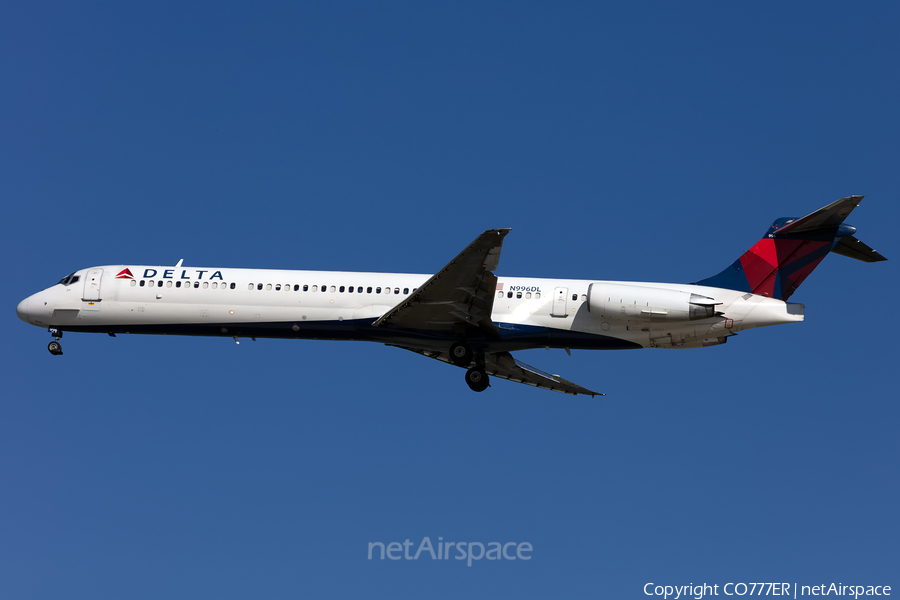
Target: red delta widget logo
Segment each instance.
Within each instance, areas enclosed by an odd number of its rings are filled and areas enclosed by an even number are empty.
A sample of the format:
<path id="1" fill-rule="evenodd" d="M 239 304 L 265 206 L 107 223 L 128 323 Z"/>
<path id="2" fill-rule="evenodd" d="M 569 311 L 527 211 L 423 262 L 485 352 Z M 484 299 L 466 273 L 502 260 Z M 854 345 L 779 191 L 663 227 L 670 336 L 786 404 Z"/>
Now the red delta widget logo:
<path id="1" fill-rule="evenodd" d="M 134 277 L 132 273 L 129 268 L 126 268 L 121 271 L 114 277 L 117 279 L 134 279 Z"/>

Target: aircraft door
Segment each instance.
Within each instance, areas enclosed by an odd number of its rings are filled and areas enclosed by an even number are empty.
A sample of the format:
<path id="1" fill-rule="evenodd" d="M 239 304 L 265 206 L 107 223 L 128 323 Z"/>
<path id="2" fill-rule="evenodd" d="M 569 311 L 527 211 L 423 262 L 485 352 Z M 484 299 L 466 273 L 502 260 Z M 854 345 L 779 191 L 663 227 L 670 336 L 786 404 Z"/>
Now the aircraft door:
<path id="1" fill-rule="evenodd" d="M 552 307 L 551 316 L 556 317 L 567 317 L 567 306 L 568 288 L 562 287 L 555 288 Z"/>
<path id="2" fill-rule="evenodd" d="M 103 273 L 103 269 L 98 268 L 88 269 L 85 278 L 83 296 L 83 310 L 99 310 L 99 304 L 101 300 L 101 284 Z"/>

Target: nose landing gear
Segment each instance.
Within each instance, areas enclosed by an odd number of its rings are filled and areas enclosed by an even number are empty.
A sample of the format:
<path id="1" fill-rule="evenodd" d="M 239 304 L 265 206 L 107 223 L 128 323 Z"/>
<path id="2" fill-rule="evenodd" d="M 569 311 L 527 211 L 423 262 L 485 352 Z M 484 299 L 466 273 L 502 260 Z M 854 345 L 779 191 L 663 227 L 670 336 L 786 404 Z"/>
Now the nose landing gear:
<path id="1" fill-rule="evenodd" d="M 53 336 L 55 340 L 48 344 L 48 348 L 49 352 L 53 355 L 63 355 L 61 344 L 59 342 L 64 332 L 56 329 L 49 329 L 49 331 Z"/>

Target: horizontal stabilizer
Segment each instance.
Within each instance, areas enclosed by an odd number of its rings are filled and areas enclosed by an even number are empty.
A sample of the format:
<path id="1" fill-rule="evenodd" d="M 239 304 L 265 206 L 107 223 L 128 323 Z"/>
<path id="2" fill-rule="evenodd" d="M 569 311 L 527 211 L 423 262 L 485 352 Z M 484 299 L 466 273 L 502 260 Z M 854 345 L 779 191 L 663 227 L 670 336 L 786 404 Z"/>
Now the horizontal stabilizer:
<path id="1" fill-rule="evenodd" d="M 845 236 L 832 248 L 831 252 L 865 262 L 873 262 L 886 261 L 886 258 L 870 247 L 853 236 Z"/>
<path id="2" fill-rule="evenodd" d="M 789 222 L 776 230 L 779 236 L 790 233 L 797 233 L 821 229 L 839 227 L 852 211 L 856 208 L 864 196 L 849 196 L 834 202 L 801 218 Z"/>

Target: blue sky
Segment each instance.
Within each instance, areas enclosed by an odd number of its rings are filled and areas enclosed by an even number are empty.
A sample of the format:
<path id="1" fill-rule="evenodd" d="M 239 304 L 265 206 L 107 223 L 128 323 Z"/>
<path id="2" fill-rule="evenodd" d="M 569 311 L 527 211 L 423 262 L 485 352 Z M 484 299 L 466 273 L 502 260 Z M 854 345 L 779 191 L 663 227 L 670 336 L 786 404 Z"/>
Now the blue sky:
<path id="1" fill-rule="evenodd" d="M 791 299 L 807 304 L 805 323 L 745 332 L 722 347 L 688 351 L 523 352 L 521 359 L 609 396 L 575 398 L 501 381 L 481 395 L 466 389 L 461 370 L 378 344 L 262 340 L 236 345 L 229 339 L 67 334 L 62 358 L 47 354 L 49 335 L 16 319 L 16 303 L 80 267 L 123 263 L 369 271 L 433 273 L 486 228 L 511 227 L 498 270 L 501 275 L 688 282 L 715 274 L 753 244 L 777 216 L 801 216 L 848 194 L 867 195 L 850 220 L 861 239 L 892 259 L 900 259 L 896 243 L 900 8 L 890 3 L 690 4 L 387 3 L 251 4 L 178 2 L 147 5 L 30 3 L 6 6 L 0 29 L 0 174 L 4 204 L 2 295 L 7 337 L 0 351 L 6 382 L 0 415 L 0 595 L 11 598 L 642 597 L 645 582 L 667 584 L 775 581 L 899 586 L 900 451 L 891 304 L 898 294 L 896 261 L 870 265 L 831 255 Z M 368 561 L 367 544 L 425 538 L 459 541 L 530 542 L 533 558 L 527 561 Z"/>

